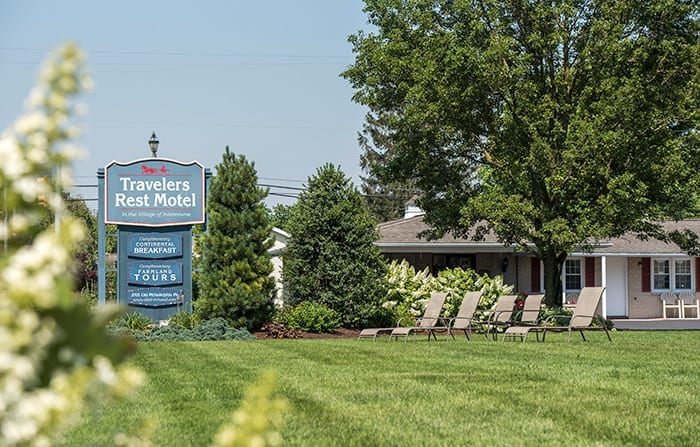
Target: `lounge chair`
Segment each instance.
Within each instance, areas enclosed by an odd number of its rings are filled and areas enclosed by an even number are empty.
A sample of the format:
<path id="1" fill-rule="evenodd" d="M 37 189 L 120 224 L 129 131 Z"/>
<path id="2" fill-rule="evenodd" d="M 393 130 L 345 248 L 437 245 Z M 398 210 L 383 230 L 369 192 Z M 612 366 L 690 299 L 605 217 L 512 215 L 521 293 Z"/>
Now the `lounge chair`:
<path id="1" fill-rule="evenodd" d="M 601 330 L 605 332 L 609 341 L 612 341 L 604 320 L 596 311 L 601 299 L 605 287 L 584 287 L 581 291 L 579 298 L 573 311 L 573 315 L 550 316 L 544 324 L 540 326 L 526 327 L 528 326 L 512 327 L 510 331 L 512 335 L 523 333 L 523 342 L 529 332 L 542 332 L 542 340 L 544 343 L 547 332 L 568 332 L 568 341 L 571 342 L 571 335 L 574 330 L 579 331 L 584 341 L 586 341 L 584 331 Z M 555 318 L 569 318 L 569 324 L 566 326 L 547 326 L 546 322 Z M 592 326 L 593 321 L 597 321 L 598 326 Z"/>
<path id="2" fill-rule="evenodd" d="M 432 292 L 431 297 L 426 307 L 423 317 L 417 318 L 412 326 L 401 326 L 401 320 L 398 324 L 390 333 L 390 340 L 394 339 L 398 341 L 398 337 L 403 336 L 405 342 L 409 335 L 421 332 L 427 333 L 429 341 L 431 336 L 437 340 L 435 332 L 445 332 L 449 335 L 447 320 L 440 317 L 440 316 L 447 294 L 442 292 Z M 438 322 L 444 322 L 440 326 Z"/>
<path id="3" fill-rule="evenodd" d="M 492 311 L 489 315 L 484 333 L 487 339 L 490 332 L 495 341 L 497 338 L 497 332 L 498 328 L 506 328 L 512 324 L 513 312 L 517 298 L 517 295 L 504 295 L 499 297 Z"/>
<path id="4" fill-rule="evenodd" d="M 516 313 L 516 318 L 514 318 L 511 326 L 506 329 L 503 335 L 502 342 L 503 342 L 508 338 L 514 338 L 518 335 L 523 342 L 529 330 L 523 330 L 522 327 L 529 328 L 539 326 L 540 322 L 540 317 L 541 305 L 544 295 L 542 294 L 533 294 L 526 297 L 523 308 L 522 310 Z M 518 319 L 518 315 L 521 317 Z"/>
<path id="5" fill-rule="evenodd" d="M 432 292 L 426 306 L 423 317 L 417 319 L 415 324 L 420 324 L 424 326 L 434 325 L 442 310 L 447 294 L 445 293 Z M 394 326 L 393 327 L 373 328 L 362 329 L 357 339 L 370 338 L 376 340 L 377 335 L 386 334 L 392 334 L 393 331 L 399 327 Z M 397 322 L 400 326 L 401 321 Z"/>
<path id="6" fill-rule="evenodd" d="M 450 320 L 448 326 L 448 334 L 454 338 L 453 332 L 462 330 L 469 341 L 469 334 L 473 329 L 471 325 L 472 320 L 479 303 L 482 293 L 477 291 L 478 292 L 467 292 L 464 297 L 460 306 L 457 316 Z"/>

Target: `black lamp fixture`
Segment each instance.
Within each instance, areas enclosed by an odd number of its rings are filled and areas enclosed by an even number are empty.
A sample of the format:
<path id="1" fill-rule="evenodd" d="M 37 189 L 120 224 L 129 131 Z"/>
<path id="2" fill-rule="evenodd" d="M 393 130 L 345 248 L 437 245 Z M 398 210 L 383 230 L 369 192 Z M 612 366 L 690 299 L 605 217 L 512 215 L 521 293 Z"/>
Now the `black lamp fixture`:
<path id="1" fill-rule="evenodd" d="M 152 153 L 152 157 L 155 158 L 157 157 L 157 153 L 159 142 L 156 135 L 155 130 L 148 141 L 149 146 Z"/>

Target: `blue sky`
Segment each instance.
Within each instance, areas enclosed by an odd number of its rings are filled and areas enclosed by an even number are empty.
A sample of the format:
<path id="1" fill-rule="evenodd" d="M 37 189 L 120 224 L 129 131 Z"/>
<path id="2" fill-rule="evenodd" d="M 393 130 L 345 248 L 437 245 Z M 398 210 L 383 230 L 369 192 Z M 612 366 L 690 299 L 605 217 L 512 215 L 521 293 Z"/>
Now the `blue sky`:
<path id="1" fill-rule="evenodd" d="M 0 125 L 4 130 L 23 111 L 23 102 L 35 80 L 37 68 L 48 52 L 71 40 L 86 52 L 96 89 L 82 97 L 90 112 L 78 121 L 86 129 L 78 141 L 90 154 L 73 166 L 77 184 L 95 183 L 95 171 L 113 160 L 127 161 L 150 156 L 147 141 L 154 130 L 160 139 L 159 156 L 186 161 L 196 160 L 211 168 L 220 162 L 224 146 L 254 162 L 262 183 L 298 188 L 326 162 L 335 163 L 359 185 L 359 147 L 356 139 L 367 110 L 351 101 L 353 89 L 339 74 L 354 60 L 347 36 L 367 27 L 361 0 L 183 1 L 134 1 L 104 2 L 68 0 L 1 0 L 0 11 Z M 272 195 L 267 204 L 293 203 L 292 199 Z M 87 198 L 96 197 L 96 191 L 88 187 L 74 190 Z M 291 189 L 273 188 L 272 193 L 295 193 Z"/>

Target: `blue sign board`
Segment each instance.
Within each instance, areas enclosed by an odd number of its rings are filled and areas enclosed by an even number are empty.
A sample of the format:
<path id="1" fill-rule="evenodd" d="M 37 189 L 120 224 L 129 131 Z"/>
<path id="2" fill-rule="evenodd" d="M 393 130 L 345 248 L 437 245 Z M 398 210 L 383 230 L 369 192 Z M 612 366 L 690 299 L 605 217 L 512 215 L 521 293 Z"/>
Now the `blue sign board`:
<path id="1" fill-rule="evenodd" d="M 164 259 L 182 256 L 182 236 L 178 234 L 166 233 L 144 233 L 129 236 L 128 243 L 128 251 L 127 255 L 130 257 L 150 259 Z"/>
<path id="2" fill-rule="evenodd" d="M 149 307 L 170 306 L 184 304 L 184 298 L 182 289 L 176 288 L 131 288 L 127 290 L 128 304 Z"/>
<path id="3" fill-rule="evenodd" d="M 178 285 L 183 283 L 182 272 L 183 274 L 182 262 L 155 261 L 145 261 L 141 262 L 128 262 L 128 284 L 134 285 L 153 286 Z"/>
<path id="4" fill-rule="evenodd" d="M 124 163 L 113 161 L 105 167 L 105 223 L 154 227 L 205 223 L 205 176 L 204 167 L 196 161 L 187 163 L 161 158 L 147 158 Z"/>

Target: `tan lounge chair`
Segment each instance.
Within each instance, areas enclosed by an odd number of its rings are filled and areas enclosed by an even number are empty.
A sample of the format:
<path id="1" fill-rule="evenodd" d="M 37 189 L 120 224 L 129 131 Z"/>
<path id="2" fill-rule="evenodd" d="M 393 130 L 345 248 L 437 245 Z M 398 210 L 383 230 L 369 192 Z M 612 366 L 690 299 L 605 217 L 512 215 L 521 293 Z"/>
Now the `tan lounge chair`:
<path id="1" fill-rule="evenodd" d="M 445 293 L 432 292 L 426 306 L 423 317 L 417 319 L 415 324 L 420 324 L 423 326 L 434 325 L 441 313 L 447 294 Z M 393 327 L 375 328 L 368 328 L 361 330 L 357 340 L 365 338 L 372 338 L 374 341 L 379 334 L 391 334 L 398 326 Z M 397 322 L 400 326 L 401 321 Z"/>
<path id="2" fill-rule="evenodd" d="M 514 338 L 518 335 L 524 342 L 529 329 L 540 325 L 540 316 L 541 306 L 544 296 L 543 294 L 533 294 L 526 297 L 522 310 L 517 313 L 511 326 L 506 329 L 503 335 L 502 342 L 504 342 L 508 338 Z M 518 315 L 520 315 L 520 320 L 516 319 Z"/>
<path id="3" fill-rule="evenodd" d="M 491 333 L 494 340 L 497 340 L 497 332 L 498 328 L 502 328 L 510 326 L 512 323 L 513 312 L 515 304 L 518 295 L 504 295 L 499 297 L 492 311 L 487 320 L 484 334 L 488 339 L 488 334 Z"/>
<path id="4" fill-rule="evenodd" d="M 477 291 L 475 292 L 467 292 L 464 297 L 460 306 L 457 316 L 450 320 L 448 326 L 448 334 L 454 338 L 453 332 L 462 330 L 469 341 L 469 332 L 473 331 L 471 324 L 474 314 L 478 306 L 482 293 Z"/>
<path id="5" fill-rule="evenodd" d="M 559 332 L 568 331 L 568 341 L 571 342 L 571 335 L 574 330 L 578 330 L 582 337 L 583 341 L 586 341 L 584 331 L 589 330 L 604 330 L 609 341 L 612 341 L 610 334 L 606 327 L 604 319 L 596 312 L 605 288 L 603 287 L 584 287 L 581 292 L 568 326 L 544 326 L 542 340 L 545 342 L 546 332 Z M 599 326 L 591 326 L 594 321 L 598 322 Z"/>
<path id="6" fill-rule="evenodd" d="M 405 342 L 409 335 L 421 332 L 427 332 L 429 341 L 431 336 L 437 340 L 435 332 L 445 332 L 449 333 L 446 320 L 439 317 L 447 295 L 447 293 L 441 292 L 431 292 L 431 298 L 426 307 L 423 317 L 417 318 L 412 326 L 405 327 L 400 325 L 393 329 L 390 335 L 390 340 L 394 339 L 398 341 L 398 337 L 403 336 Z M 440 325 L 438 323 L 442 321 L 444 324 Z"/>
<path id="7" fill-rule="evenodd" d="M 521 332 L 525 338 L 529 332 L 542 332 L 542 340 L 544 343 L 547 332 L 568 332 L 568 341 L 571 342 L 571 335 L 574 330 L 579 331 L 584 341 L 586 341 L 584 331 L 601 330 L 605 332 L 609 341 L 612 341 L 604 320 L 596 311 L 601 299 L 605 287 L 584 287 L 580 294 L 572 315 L 550 316 L 548 320 L 556 318 L 569 318 L 569 324 L 566 326 L 549 326 L 545 325 L 530 327 L 515 327 L 510 331 L 515 334 Z M 598 321 L 598 326 L 591 326 L 594 321 Z"/>

